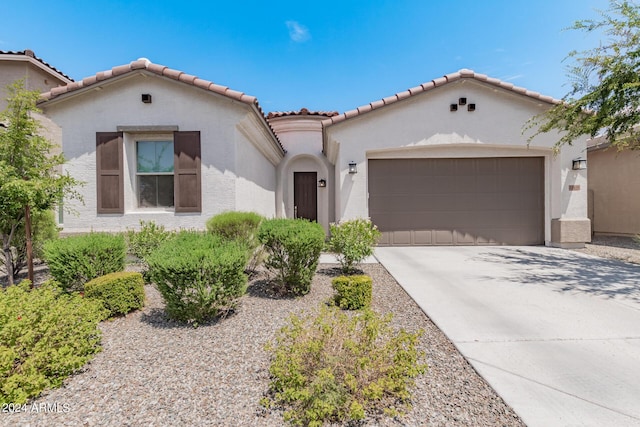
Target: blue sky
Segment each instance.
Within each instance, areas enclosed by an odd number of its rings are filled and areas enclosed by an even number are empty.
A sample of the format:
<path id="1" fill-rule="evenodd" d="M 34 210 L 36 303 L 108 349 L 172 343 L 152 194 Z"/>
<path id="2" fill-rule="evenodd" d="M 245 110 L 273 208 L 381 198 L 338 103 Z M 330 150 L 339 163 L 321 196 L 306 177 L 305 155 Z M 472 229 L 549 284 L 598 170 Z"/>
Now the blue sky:
<path id="1" fill-rule="evenodd" d="M 163 1 L 61 1 L 6 0 L 2 8 L 3 21 L 0 27 L 0 51 L 33 49 L 36 55 L 73 78 L 79 79 L 142 57 L 258 97 L 264 111 L 284 111 L 301 109 L 346 111 L 466 67 L 560 99 L 568 92 L 567 67 L 571 64 L 563 60 L 571 50 L 583 50 L 598 45 L 598 36 L 563 30 L 576 20 L 598 17 L 596 10 L 608 10 L 608 0 L 465 0 L 449 1 L 415 0 L 315 2 L 293 1 Z"/>

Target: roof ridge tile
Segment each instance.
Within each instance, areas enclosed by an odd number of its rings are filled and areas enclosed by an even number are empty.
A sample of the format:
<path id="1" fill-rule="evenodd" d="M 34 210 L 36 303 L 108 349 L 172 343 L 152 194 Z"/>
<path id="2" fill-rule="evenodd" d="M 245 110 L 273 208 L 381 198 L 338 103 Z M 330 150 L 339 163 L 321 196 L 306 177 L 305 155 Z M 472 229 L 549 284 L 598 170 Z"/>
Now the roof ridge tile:
<path id="1" fill-rule="evenodd" d="M 543 95 L 538 92 L 528 90 L 497 78 L 490 77 L 485 74 L 476 73 L 470 69 L 463 68 L 456 72 L 445 75 L 391 96 L 385 97 L 380 100 L 374 101 L 368 104 L 328 118 L 322 121 L 322 126 L 327 126 L 338 123 L 353 117 L 396 102 L 457 80 L 468 78 L 480 81 L 495 86 L 545 102 L 552 104 L 558 104 L 563 102 L 550 96 Z"/>
<path id="2" fill-rule="evenodd" d="M 109 70 L 101 71 L 92 76 L 87 77 L 77 82 L 73 82 L 67 85 L 53 88 L 48 92 L 41 94 L 41 98 L 40 102 L 45 102 L 64 94 L 99 83 L 112 78 L 138 70 L 142 70 L 201 88 L 236 100 L 255 107 L 257 111 L 263 118 L 264 122 L 271 132 L 282 152 L 286 152 L 277 134 L 269 123 L 256 97 L 237 91 L 228 88 L 183 72 L 183 71 L 173 69 L 163 65 L 153 63 L 146 58 L 140 58 L 127 64 L 116 66 Z"/>

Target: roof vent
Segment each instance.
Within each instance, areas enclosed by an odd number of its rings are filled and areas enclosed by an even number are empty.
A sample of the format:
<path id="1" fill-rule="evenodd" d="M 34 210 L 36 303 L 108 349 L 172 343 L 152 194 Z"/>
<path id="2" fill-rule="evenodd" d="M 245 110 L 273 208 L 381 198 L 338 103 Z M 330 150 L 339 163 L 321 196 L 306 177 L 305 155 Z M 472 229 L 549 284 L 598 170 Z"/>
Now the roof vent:
<path id="1" fill-rule="evenodd" d="M 152 103 L 152 95 L 150 94 L 142 94 L 141 97 L 141 101 L 144 103 Z"/>

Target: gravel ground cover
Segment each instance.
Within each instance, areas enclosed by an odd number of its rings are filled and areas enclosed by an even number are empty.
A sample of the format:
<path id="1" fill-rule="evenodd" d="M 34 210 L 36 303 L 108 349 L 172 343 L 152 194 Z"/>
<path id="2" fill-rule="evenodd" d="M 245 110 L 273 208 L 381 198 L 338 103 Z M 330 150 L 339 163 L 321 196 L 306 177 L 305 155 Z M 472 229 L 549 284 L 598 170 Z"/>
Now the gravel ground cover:
<path id="1" fill-rule="evenodd" d="M 584 249 L 575 249 L 580 252 L 605 258 L 614 259 L 637 264 L 640 264 L 640 242 L 631 237 L 621 236 L 594 236 L 591 243 L 586 244 Z"/>
<path id="2" fill-rule="evenodd" d="M 315 310 L 333 294 L 329 280 L 338 274 L 337 265 L 320 264 L 309 295 L 295 299 L 281 298 L 273 293 L 264 274 L 253 280 L 236 313 L 224 319 L 195 328 L 168 321 L 164 316 L 162 298 L 152 286 L 146 286 L 147 300 L 145 310 L 102 323 L 103 349 L 82 371 L 68 379 L 62 388 L 49 391 L 28 404 L 24 413 L 0 414 L 0 426 L 136 426 L 173 425 L 196 426 L 282 426 L 283 422 L 281 412 L 260 407 L 258 402 L 269 387 L 269 357 L 263 348 L 292 313 Z M 410 330 L 424 329 L 419 347 L 426 353 L 427 373 L 417 379 L 412 411 L 401 418 L 367 419 L 362 425 L 391 426 L 497 426 L 522 426 L 520 419 L 481 378 L 440 331 L 424 314 L 379 264 L 363 265 L 363 271 L 373 277 L 373 306 L 378 312 L 394 312 L 393 326 Z"/>
<path id="3" fill-rule="evenodd" d="M 27 405 L 23 413 L 0 413 L 0 426 L 146 426 L 161 425 L 218 426 L 282 426 L 281 412 L 265 410 L 257 404 L 269 386 L 269 357 L 263 345 L 271 340 L 290 314 L 316 309 L 332 295 L 330 281 L 338 272 L 335 264 L 321 264 L 309 295 L 295 299 L 281 298 L 273 293 L 264 274 L 254 278 L 236 313 L 225 319 L 195 328 L 168 321 L 164 316 L 162 298 L 152 286 L 146 286 L 147 300 L 145 310 L 102 323 L 103 349 L 82 371 L 68 379 L 62 388 L 47 392 Z M 412 411 L 400 419 L 368 419 L 362 425 L 389 426 L 495 426 L 523 426 L 521 420 L 476 373 L 450 342 L 406 294 L 382 266 L 375 264 L 363 265 L 363 271 L 373 277 L 373 306 L 378 312 L 394 312 L 393 326 L 410 330 L 424 329 L 419 348 L 425 352 L 429 370 L 416 381 Z M 630 237 L 597 237 L 578 252 L 640 264 L 640 244 Z M 36 268 L 36 282 L 47 278 L 46 266 Z"/>

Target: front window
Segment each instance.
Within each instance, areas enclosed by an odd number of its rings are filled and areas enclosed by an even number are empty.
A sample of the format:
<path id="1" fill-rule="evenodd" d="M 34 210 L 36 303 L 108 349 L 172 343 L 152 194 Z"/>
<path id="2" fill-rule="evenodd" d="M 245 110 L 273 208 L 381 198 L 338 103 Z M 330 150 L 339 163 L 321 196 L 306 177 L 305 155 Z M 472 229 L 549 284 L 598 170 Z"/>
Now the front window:
<path id="1" fill-rule="evenodd" d="M 137 185 L 138 201 L 139 207 L 174 207 L 174 148 L 173 141 L 138 141 L 136 158 L 137 160 Z"/>

